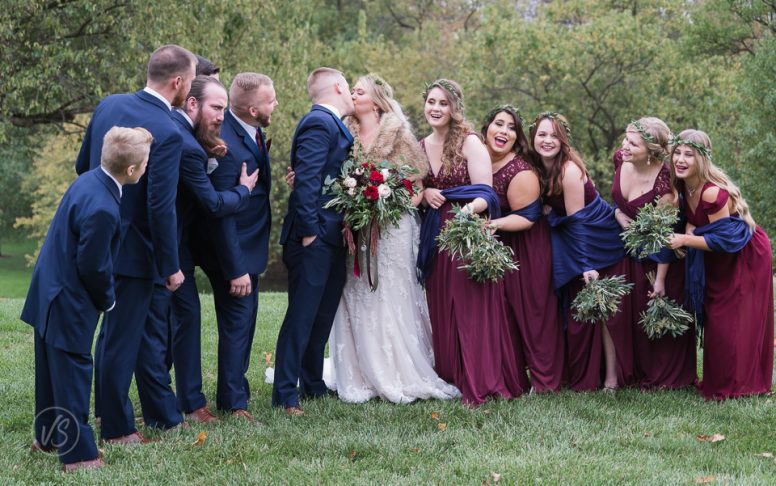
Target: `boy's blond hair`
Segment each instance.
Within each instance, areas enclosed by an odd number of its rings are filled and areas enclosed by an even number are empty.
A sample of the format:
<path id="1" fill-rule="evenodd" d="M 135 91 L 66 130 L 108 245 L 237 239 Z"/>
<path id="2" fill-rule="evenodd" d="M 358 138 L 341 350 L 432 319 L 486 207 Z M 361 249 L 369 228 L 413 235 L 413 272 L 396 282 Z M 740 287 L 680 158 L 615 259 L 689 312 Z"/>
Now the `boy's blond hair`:
<path id="1" fill-rule="evenodd" d="M 141 127 L 129 128 L 114 126 L 105 134 L 101 155 L 101 163 L 113 176 L 124 174 L 129 166 L 138 166 L 148 159 L 153 138 L 149 131 Z"/>

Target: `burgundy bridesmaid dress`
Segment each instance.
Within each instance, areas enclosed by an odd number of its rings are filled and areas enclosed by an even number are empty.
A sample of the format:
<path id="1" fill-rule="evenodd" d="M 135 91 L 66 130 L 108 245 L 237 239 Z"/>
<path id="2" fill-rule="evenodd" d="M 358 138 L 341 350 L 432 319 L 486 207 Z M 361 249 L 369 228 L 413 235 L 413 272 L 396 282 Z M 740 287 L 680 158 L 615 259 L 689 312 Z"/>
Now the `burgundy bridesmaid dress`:
<path id="1" fill-rule="evenodd" d="M 605 372 L 605 361 L 603 351 L 601 323 L 592 324 L 575 320 L 570 305 L 576 296 L 585 286 L 583 278 L 581 274 L 567 284 L 568 307 L 565 311 L 566 335 L 565 380 L 573 391 L 592 391 L 600 388 Z M 630 326 L 624 326 L 611 319 L 606 325 L 616 349 L 616 365 L 618 385 L 626 385 L 632 382 L 634 374 L 633 365 L 632 332 Z M 544 203 L 552 207 L 558 215 L 566 215 L 563 193 L 556 195 L 545 195 Z M 625 261 L 622 261 L 608 267 L 598 270 L 600 278 L 625 274 L 626 269 Z M 584 201 L 587 206 L 596 198 L 597 192 L 591 179 L 587 179 L 584 188 Z M 628 301 L 624 301 L 619 313 L 626 315 L 631 313 Z"/>
<path id="2" fill-rule="evenodd" d="M 674 338 L 669 335 L 656 340 L 650 340 L 639 323 L 640 313 L 646 310 L 649 300 L 648 294 L 652 289 L 647 277 L 648 273 L 657 271 L 657 265 L 654 261 L 625 257 L 626 279 L 635 285 L 632 292 L 624 298 L 630 308 L 630 314 L 618 313 L 613 319 L 617 326 L 632 326 L 633 336 L 635 379 L 641 388 L 661 388 L 674 389 L 686 387 L 696 382 L 696 361 L 695 334 L 693 326 L 684 335 Z M 664 163 L 651 190 L 630 201 L 626 200 L 621 191 L 620 177 L 622 164 L 621 152 L 617 151 L 613 159 L 615 171 L 611 192 L 612 199 L 620 210 L 632 219 L 636 219 L 641 208 L 654 202 L 656 198 L 671 193 L 670 170 Z M 665 281 L 666 296 L 680 304 L 684 303 L 684 261 L 678 261 L 670 264 Z"/>
<path id="3" fill-rule="evenodd" d="M 704 252 L 704 263 L 705 267 L 703 377 L 699 387 L 702 394 L 706 399 L 720 400 L 742 396 L 769 393 L 772 384 L 774 341 L 774 311 L 771 245 L 765 232 L 758 225 L 751 239 L 739 253 Z M 708 203 L 702 200 L 702 192 L 715 185 L 707 182 L 702 189 L 700 202 L 694 211 L 687 205 L 685 212 L 690 223 L 698 227 L 709 225 L 709 216 L 718 212 L 728 203 L 729 193 L 720 187 L 715 203 Z"/>
<path id="4" fill-rule="evenodd" d="M 563 331 L 557 299 L 552 282 L 552 268 L 550 230 L 546 219 L 543 215 L 532 227 L 525 231 L 500 233 L 501 241 L 514 250 L 514 258 L 519 264 L 519 270 L 507 273 L 503 280 L 509 318 L 518 338 L 518 349 L 524 357 L 530 374 L 532 386 L 535 392 L 560 391 L 563 372 L 564 346 Z M 532 171 L 532 166 L 517 156 L 493 174 L 493 187 L 499 197 L 503 217 L 512 211 L 507 196 L 507 190 L 512 179 L 522 171 Z"/>
<path id="5" fill-rule="evenodd" d="M 465 270 L 457 269 L 462 264 L 457 260 L 453 261 L 448 253 L 440 250 L 434 260 L 432 270 L 426 281 L 427 299 L 432 328 L 432 337 L 436 371 L 441 378 L 456 385 L 462 394 L 462 403 L 469 405 L 480 405 L 489 397 L 513 398 L 527 391 L 528 384 L 521 358 L 516 352 L 517 337 L 511 332 L 503 297 L 503 284 L 499 282 L 476 283 L 468 278 Z M 423 182 L 426 188 L 446 189 L 471 184 L 466 162 L 448 171 L 443 167 L 436 176 L 431 168 Z M 447 202 L 440 209 L 440 228 L 451 216 L 452 204 Z M 455 202 L 463 206 L 465 201 Z"/>

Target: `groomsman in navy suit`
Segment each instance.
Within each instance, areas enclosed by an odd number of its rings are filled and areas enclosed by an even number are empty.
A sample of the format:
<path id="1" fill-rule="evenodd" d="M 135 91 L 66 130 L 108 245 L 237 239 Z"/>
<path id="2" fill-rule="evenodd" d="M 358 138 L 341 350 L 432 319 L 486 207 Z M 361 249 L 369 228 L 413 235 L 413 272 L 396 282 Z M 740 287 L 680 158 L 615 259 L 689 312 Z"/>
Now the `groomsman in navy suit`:
<path id="1" fill-rule="evenodd" d="M 172 395 L 168 370 L 174 362 L 178 408 L 188 415 L 190 421 L 209 423 L 216 420 L 206 405 L 206 399 L 202 391 L 201 358 L 201 320 L 199 296 L 194 275 L 195 261 L 192 252 L 195 245 L 195 225 L 202 216 L 217 218 L 245 209 L 258 178 L 258 168 L 250 176 L 246 172 L 247 166 L 243 162 L 237 186 L 223 191 L 216 191 L 207 175 L 208 157 L 225 156 L 228 148 L 219 136 L 227 103 L 227 91 L 216 78 L 208 75 L 198 75 L 193 82 L 184 107 L 173 110 L 173 116 L 183 135 L 183 147 L 176 205 L 179 234 L 179 255 L 185 278 L 184 283 L 172 296 L 171 337 L 169 345 L 172 356 L 167 368 L 158 370 L 156 377 L 157 394 Z M 157 341 L 141 348 L 141 359 L 148 353 L 156 353 L 163 343 Z M 216 159 L 211 159 L 210 164 L 214 165 Z"/>
<path id="2" fill-rule="evenodd" d="M 88 423 L 92 373 L 91 349 L 100 312 L 109 313 L 117 304 L 113 272 L 120 241 L 120 203 L 123 184 L 136 184 L 145 171 L 152 140 L 151 134 L 145 129 L 112 127 L 105 136 L 101 151 L 101 165 L 77 178 L 65 194 L 53 219 L 37 260 L 21 319 L 34 327 L 35 361 L 35 437 L 32 450 L 51 451 L 57 449 L 65 472 L 104 466 L 97 449 L 92 430 Z"/>
<path id="3" fill-rule="evenodd" d="M 201 266 L 208 276 L 213 289 L 219 333 L 218 352 L 217 408 L 252 422 L 253 416 L 248 412 L 249 386 L 245 374 L 248 368 L 258 308 L 259 275 L 266 270 L 271 219 L 269 200 L 271 177 L 268 147 L 262 129 L 270 125 L 272 112 L 278 104 L 272 80 L 263 74 L 253 73 L 239 73 L 233 81 L 229 92 L 230 108 L 225 115 L 221 130 L 221 136 L 228 148 L 226 155 L 219 158 L 210 178 L 216 190 L 221 191 L 234 187 L 237 182 L 244 162 L 249 173 L 259 169 L 259 179 L 250 196 L 247 206 L 232 215 L 209 221 L 210 248 L 202 252 Z"/>
<path id="4" fill-rule="evenodd" d="M 323 184 L 327 177 L 338 177 L 343 162 L 348 158 L 353 139 L 340 117 L 352 114 L 354 109 L 348 84 L 342 72 L 329 68 L 318 68 L 311 73 L 307 81 L 308 93 L 313 103 L 312 110 L 298 123 L 293 139 L 290 164 L 295 172 L 294 188 L 289 199 L 288 210 L 283 223 L 280 242 L 283 246 L 283 260 L 288 270 L 288 309 L 277 340 L 276 361 L 272 399 L 273 405 L 284 407 L 289 415 L 304 415 L 299 403 L 299 396 L 313 398 L 325 395 L 327 391 L 322 375 L 324 351 L 345 281 L 345 251 L 342 233 L 342 215 L 322 207 L 331 198 L 322 194 Z"/>
<path id="5" fill-rule="evenodd" d="M 155 282 L 173 292 L 180 286 L 184 278 L 179 266 L 175 201 L 182 144 L 182 136 L 170 113 L 171 106 L 182 106 L 194 76 L 196 60 L 193 54 L 177 45 L 165 45 L 156 50 L 149 59 L 146 88 L 135 93 L 108 96 L 98 105 L 87 130 L 76 165 L 79 174 L 99 165 L 102 137 L 115 124 L 145 127 L 154 137 L 149 158 L 147 173 L 138 184 L 127 189 L 121 203 L 121 251 L 114 268 L 116 279 L 117 308 L 103 319 L 95 355 L 95 413 L 101 420 L 101 436 L 106 442 L 119 443 L 147 442 L 136 430 L 133 408 L 128 393 L 148 315 L 156 303 L 152 298 Z M 179 413 L 171 422 L 159 425 L 170 428 L 183 420 Z M 163 405 L 168 409 L 175 406 L 174 402 Z M 138 380 L 138 388 L 144 385 Z"/>

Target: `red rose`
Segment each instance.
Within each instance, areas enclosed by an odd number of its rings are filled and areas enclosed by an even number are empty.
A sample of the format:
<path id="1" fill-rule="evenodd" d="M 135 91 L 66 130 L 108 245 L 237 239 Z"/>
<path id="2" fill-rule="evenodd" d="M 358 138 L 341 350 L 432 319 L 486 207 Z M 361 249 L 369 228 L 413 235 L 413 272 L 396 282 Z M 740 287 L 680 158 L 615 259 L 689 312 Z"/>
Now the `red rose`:
<path id="1" fill-rule="evenodd" d="M 405 178 L 401 180 L 403 184 L 412 197 L 414 194 L 413 186 L 411 181 Z"/>
<path id="2" fill-rule="evenodd" d="M 379 199 L 379 194 L 378 190 L 376 186 L 371 185 L 366 187 L 364 191 L 364 195 L 367 199 L 375 201 Z"/>
<path id="3" fill-rule="evenodd" d="M 370 180 L 374 185 L 378 185 L 383 183 L 384 182 L 384 178 L 380 172 L 376 170 L 372 170 L 370 174 Z"/>

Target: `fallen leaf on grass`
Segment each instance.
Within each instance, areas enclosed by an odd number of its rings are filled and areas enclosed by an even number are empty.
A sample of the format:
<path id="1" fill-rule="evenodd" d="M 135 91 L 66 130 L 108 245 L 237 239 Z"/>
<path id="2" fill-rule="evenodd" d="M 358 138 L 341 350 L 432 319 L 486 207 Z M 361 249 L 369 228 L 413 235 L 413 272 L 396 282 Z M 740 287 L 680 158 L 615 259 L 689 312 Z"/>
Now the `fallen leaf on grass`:
<path id="1" fill-rule="evenodd" d="M 773 458 L 774 456 L 772 453 L 768 452 L 761 452 L 763 453 L 759 453 L 753 454 L 756 456 L 766 458 Z"/>
<path id="2" fill-rule="evenodd" d="M 445 431 L 447 426 L 446 423 L 441 423 L 441 422 L 437 424 L 439 432 L 440 431 L 443 432 Z"/>
<path id="3" fill-rule="evenodd" d="M 652 435 L 652 433 L 650 432 L 645 432 L 644 435 L 644 437 L 651 437 Z"/>
<path id="4" fill-rule="evenodd" d="M 695 483 L 698 484 L 702 484 L 711 483 L 716 481 L 716 478 L 713 476 L 700 476 L 695 478 Z"/>
<path id="5" fill-rule="evenodd" d="M 484 410 L 483 413 L 485 414 L 489 414 L 492 412 L 489 410 Z"/>
<path id="6" fill-rule="evenodd" d="M 351 462 L 355 462 L 356 459 L 358 454 L 356 450 L 352 450 L 348 455 L 348 457 Z"/>
<path id="7" fill-rule="evenodd" d="M 431 414 L 431 418 L 436 421 L 439 421 L 440 418 L 438 412 L 432 412 Z"/>
<path id="8" fill-rule="evenodd" d="M 195 446 L 199 446 L 204 445 L 205 441 L 206 441 L 207 435 L 205 432 L 200 432 L 197 437 L 197 440 L 191 445 Z"/>
<path id="9" fill-rule="evenodd" d="M 415 453 L 419 453 L 420 451 L 420 449 L 418 448 L 411 448 L 410 451 Z"/>
<path id="10" fill-rule="evenodd" d="M 490 475 L 494 482 L 499 482 L 501 479 L 501 475 L 495 472 L 491 472 Z"/>
<path id="11" fill-rule="evenodd" d="M 264 352 L 265 365 L 268 367 L 270 367 L 272 362 L 272 358 L 273 354 L 270 352 Z"/>
<path id="12" fill-rule="evenodd" d="M 719 442 L 725 440 L 726 438 L 725 436 L 721 434 L 717 434 L 709 435 L 701 434 L 703 435 L 697 435 L 696 438 L 697 440 L 705 442 Z"/>

